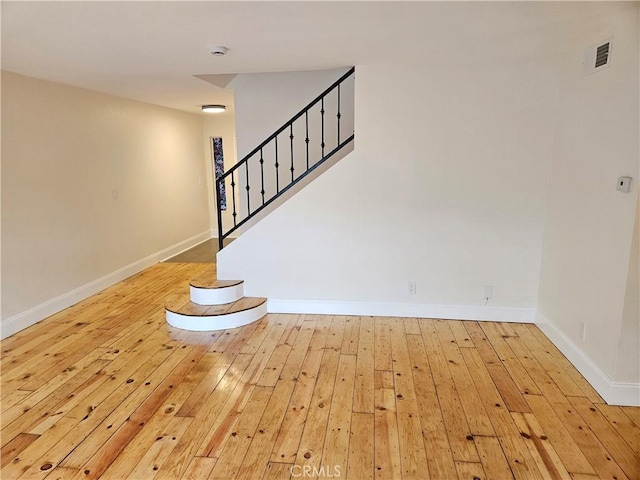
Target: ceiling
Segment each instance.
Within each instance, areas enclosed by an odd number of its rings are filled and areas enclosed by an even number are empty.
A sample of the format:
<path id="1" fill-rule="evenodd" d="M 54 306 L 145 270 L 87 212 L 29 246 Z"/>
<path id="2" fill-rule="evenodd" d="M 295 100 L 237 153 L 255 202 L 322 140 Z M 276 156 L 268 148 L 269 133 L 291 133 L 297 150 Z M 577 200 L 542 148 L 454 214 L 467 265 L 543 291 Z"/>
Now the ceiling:
<path id="1" fill-rule="evenodd" d="M 295 71 L 381 63 L 482 62 L 489 58 L 511 61 L 518 59 L 554 55 L 572 48 L 583 48 L 608 36 L 607 26 L 612 16 L 621 14 L 638 15 L 638 2 L 529 2 L 315 1 L 256 2 L 242 1 L 122 1 L 36 2 L 3 0 L 1 4 L 2 26 L 2 68 L 13 72 L 192 112 L 199 112 L 199 105 L 213 103 L 232 104 L 232 92 L 221 87 L 236 73 Z M 226 45 L 230 50 L 225 57 L 213 57 L 208 50 L 214 45 Z"/>

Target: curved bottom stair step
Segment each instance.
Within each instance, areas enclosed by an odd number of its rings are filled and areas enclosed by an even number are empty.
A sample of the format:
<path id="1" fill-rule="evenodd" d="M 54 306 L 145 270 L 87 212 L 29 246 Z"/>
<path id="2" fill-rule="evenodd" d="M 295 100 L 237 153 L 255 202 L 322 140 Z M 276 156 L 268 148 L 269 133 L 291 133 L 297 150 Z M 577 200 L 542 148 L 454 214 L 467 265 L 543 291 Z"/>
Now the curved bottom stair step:
<path id="1" fill-rule="evenodd" d="M 168 297 L 165 305 L 166 319 L 169 324 L 177 328 L 194 331 L 205 331 L 218 330 L 239 327 L 254 322 L 267 314 L 267 298 L 243 297 L 234 302 L 218 305 L 203 305 L 192 302 L 189 294 L 175 294 Z"/>
<path id="2" fill-rule="evenodd" d="M 201 305 L 215 305 L 232 303 L 243 298 L 243 281 L 239 280 L 218 280 L 207 273 L 193 279 L 189 283 L 191 301 Z"/>

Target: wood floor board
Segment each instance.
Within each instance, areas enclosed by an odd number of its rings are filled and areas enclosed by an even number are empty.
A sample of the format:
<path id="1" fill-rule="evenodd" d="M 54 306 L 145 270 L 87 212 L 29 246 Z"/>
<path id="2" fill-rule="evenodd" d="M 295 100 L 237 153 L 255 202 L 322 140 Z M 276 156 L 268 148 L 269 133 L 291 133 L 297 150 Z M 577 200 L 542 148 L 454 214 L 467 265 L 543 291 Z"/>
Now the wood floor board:
<path id="1" fill-rule="evenodd" d="M 301 438 L 309 412 L 312 398 L 318 377 L 329 328 L 329 323 L 325 320 L 318 320 L 305 357 L 302 365 L 300 374 L 297 381 L 281 427 L 272 450 L 271 462 L 295 462 Z"/>
<path id="2" fill-rule="evenodd" d="M 287 463 L 269 462 L 265 474 L 262 478 L 262 480 L 289 480 L 292 476 L 292 471 L 294 475 L 303 473 L 293 468 L 294 464 Z"/>
<path id="3" fill-rule="evenodd" d="M 207 479 L 215 466 L 217 459 L 205 457 L 193 457 L 180 477 L 167 477 L 159 475 L 158 478 L 178 478 L 186 480 L 200 480 Z"/>
<path id="4" fill-rule="evenodd" d="M 321 465 L 332 467 L 337 466 L 343 472 L 347 471 L 348 450 L 352 415 L 352 404 L 355 385 L 356 357 L 352 355 L 340 355 L 331 404 L 323 450 Z"/>
<path id="5" fill-rule="evenodd" d="M 341 353 L 346 354 L 357 354 L 358 349 L 358 345 L 360 322 L 360 317 L 347 317 L 345 322 L 345 326 L 343 340 L 342 344 Z"/>
<path id="6" fill-rule="evenodd" d="M 485 334 L 489 339 L 496 353 L 514 381 L 519 388 L 521 394 L 541 394 L 537 386 L 505 340 L 508 336 L 504 335 L 496 325 L 492 323 L 483 323 L 482 327 Z"/>
<path id="7" fill-rule="evenodd" d="M 107 443 L 120 427 L 126 422 L 130 422 L 134 412 L 143 406 L 146 400 L 184 357 L 185 353 L 183 349 L 170 349 L 168 355 L 164 352 L 158 352 L 155 357 L 151 357 L 155 362 L 146 364 L 142 366 L 135 377 L 133 375 L 117 388 L 95 409 L 99 415 L 90 416 L 90 425 L 100 419 L 99 423 L 89 434 L 62 462 L 62 466 L 81 469 L 95 454 L 97 450 Z"/>
<path id="8" fill-rule="evenodd" d="M 253 357 L 245 354 L 238 354 L 221 379 L 218 383 L 218 387 L 203 399 L 201 407 L 194 412 L 194 421 L 191 429 L 187 432 L 168 456 L 160 471 L 160 478 L 180 478 L 187 473 L 192 458 L 205 456 L 202 452 L 216 434 L 216 426 L 223 424 L 224 419 L 219 418 L 220 414 L 231 394 L 235 389 L 248 368 Z M 207 466 L 211 465 L 212 470 L 215 463 L 203 462 Z M 224 422 L 224 426 L 228 426 L 228 422 Z"/>
<path id="9" fill-rule="evenodd" d="M 459 348 L 475 348 L 475 345 L 471 339 L 466 329 L 465 324 L 468 322 L 460 321 L 451 320 L 450 323 L 450 327 L 454 335 L 456 343 Z"/>
<path id="10" fill-rule="evenodd" d="M 306 466 L 319 468 L 326 437 L 328 419 L 334 391 L 340 353 L 332 348 L 325 348 L 322 356 L 318 374 L 302 435 L 297 452 L 295 464 L 302 468 Z"/>
<path id="11" fill-rule="evenodd" d="M 605 447 L 611 457 L 616 458 L 615 462 L 619 465 L 630 480 L 640 480 L 640 457 L 609 423 L 606 418 L 602 415 L 588 399 L 584 397 L 570 397 L 569 400 L 579 415 L 586 423 L 589 429 Z"/>
<path id="12" fill-rule="evenodd" d="M 330 315 L 268 315 L 250 325 L 216 332 L 188 332 L 166 325 L 163 306 L 167 296 L 187 290 L 190 279 L 200 276 L 216 281 L 213 264 L 161 263 L 143 271 L 0 342 L 1 394 L 0 437 L 2 448 L 0 479 L 129 479 L 133 480 L 346 478 L 355 480 L 464 479 L 559 479 L 590 480 L 605 478 L 640 480 L 640 408 L 608 405 L 535 325 L 428 319 Z"/>
<path id="13" fill-rule="evenodd" d="M 631 420 L 625 413 L 624 409 L 618 406 L 612 406 L 604 404 L 593 404 L 607 420 L 608 424 L 624 439 L 636 455 L 640 456 L 640 427 L 634 424 Z"/>
<path id="14" fill-rule="evenodd" d="M 23 433 L 20 433 L 2 447 L 0 454 L 0 461 L 1 459 L 0 467 L 4 467 L 8 463 L 18 457 L 19 458 L 20 453 L 32 443 L 39 438 L 39 435 Z"/>
<path id="15" fill-rule="evenodd" d="M 509 479 L 513 478 L 513 474 L 497 437 L 481 437 L 479 436 L 475 438 L 475 443 L 478 450 L 482 467 L 481 471 L 485 474 L 487 479 Z M 459 468 L 460 462 L 455 465 Z"/>
<path id="16" fill-rule="evenodd" d="M 466 327 L 475 345 L 477 350 L 485 364 L 486 368 L 503 398 L 508 410 L 514 412 L 529 413 L 530 409 L 518 387 L 495 351 L 494 347 L 486 336 L 481 326 L 475 322 L 469 322 Z"/>
<path id="17" fill-rule="evenodd" d="M 368 317 L 362 317 L 360 323 L 359 340 L 357 353 L 356 380 L 353 403 L 353 412 L 374 414 L 374 383 L 375 361 L 375 344 L 374 323 L 372 318 Z"/>
<path id="18" fill-rule="evenodd" d="M 99 478 L 109 467 L 126 447 L 142 429 L 156 411 L 172 392 L 174 385 L 179 383 L 180 379 L 187 375 L 199 358 L 207 351 L 200 346 L 178 350 L 176 354 L 183 353 L 178 363 L 169 373 L 122 424 L 116 431 L 95 453 L 81 468 L 85 473 L 85 478 Z"/>
<path id="19" fill-rule="evenodd" d="M 375 370 L 386 371 L 391 371 L 392 367 L 391 348 L 389 332 L 389 320 L 386 318 L 375 318 L 374 321 L 375 328 L 374 332 L 375 338 L 374 340 L 375 344 Z"/>
<path id="20" fill-rule="evenodd" d="M 564 425 L 544 396 L 529 396 L 528 400 L 537 421 L 540 425 L 545 435 L 556 451 L 566 469 L 572 474 L 597 474 L 587 458 Z"/>
<path id="21" fill-rule="evenodd" d="M 524 339 L 529 349 L 535 357 L 549 373 L 561 389 L 566 388 L 563 392 L 565 395 L 569 395 L 578 393 L 586 396 L 594 403 L 605 403 L 603 399 L 566 358 L 544 335 L 538 328 L 532 325 L 520 324 L 515 327 L 519 337 Z M 576 392 L 576 385 L 581 390 Z"/>
<path id="22" fill-rule="evenodd" d="M 544 433 L 544 432 L 533 414 L 524 414 L 513 412 L 512 416 L 520 432 L 521 437 L 525 439 L 524 441 L 539 469 L 543 476 L 552 479 L 570 479 L 570 475 L 562 463 L 562 461 Z"/>
<path id="23" fill-rule="evenodd" d="M 428 467 L 431 478 L 435 479 L 442 478 L 455 478 L 457 474 L 445 424 L 427 356 L 422 337 L 418 336 L 410 336 L 407 340 L 412 368 L 414 385 L 416 392 Z"/>
<path id="24" fill-rule="evenodd" d="M 221 479 L 234 478 L 237 474 L 249 446 L 258 429 L 258 425 L 268 403 L 274 391 L 274 387 L 260 386 L 256 386 L 253 390 L 247 404 L 235 426 L 232 432 L 225 432 L 226 440 L 224 447 L 218 455 L 209 456 L 218 460 L 212 472 L 209 477 L 211 479 Z"/>
<path id="25" fill-rule="evenodd" d="M 291 380 L 282 380 L 275 386 L 258 425 L 257 431 L 254 435 L 238 470 L 236 478 L 239 479 L 252 480 L 264 476 L 277 435 L 283 421 L 286 409 L 294 389 L 295 381 Z"/>
<path id="26" fill-rule="evenodd" d="M 395 397 L 395 392 L 393 388 L 385 388 L 385 384 L 377 383 L 375 391 L 374 434 L 374 454 L 375 478 L 379 480 L 398 478 L 402 478 L 402 472 L 400 448 L 400 444 Z M 378 376 L 377 379 L 382 380 L 383 376 Z"/>
<path id="27" fill-rule="evenodd" d="M 348 467 L 345 475 L 347 479 L 358 480 L 373 480 L 374 476 L 374 413 L 369 413 L 353 412 L 352 416 L 349 442 Z"/>
<path id="28" fill-rule="evenodd" d="M 477 349 L 468 348 L 460 350 L 467 365 L 473 373 L 473 380 L 479 393 L 479 400 L 483 402 L 505 457 L 513 474 L 517 478 L 540 478 L 541 476 L 536 464 L 524 442 L 500 392 L 494 382 L 494 378 L 490 374 L 480 353 Z M 484 341 L 480 336 L 473 339 L 476 344 Z M 532 395 L 527 397 L 537 397 Z"/>
<path id="29" fill-rule="evenodd" d="M 426 352 L 430 360 L 430 365 L 438 399 L 453 457 L 454 461 L 471 462 L 479 462 L 479 457 L 472 438 L 471 431 L 448 365 L 448 360 L 445 356 L 438 338 L 435 320 L 428 320 L 421 323 L 422 335 Z"/>
<path id="30" fill-rule="evenodd" d="M 495 434 L 493 427 L 482 402 L 477 401 L 479 394 L 474 384 L 463 357 L 460 351 L 452 331 L 447 321 L 440 320 L 435 323 L 436 330 L 441 346 L 443 353 L 448 361 L 449 372 L 450 371 L 457 391 L 461 392 L 458 397 L 466 415 L 469 430 L 471 435 L 494 436 Z"/>
<path id="31" fill-rule="evenodd" d="M 461 480 L 485 480 L 493 478 L 491 477 L 486 477 L 483 467 L 481 463 L 471 462 L 456 462 L 455 466 L 457 474 L 457 478 Z M 500 477 L 503 478 L 508 478 L 510 477 Z"/>

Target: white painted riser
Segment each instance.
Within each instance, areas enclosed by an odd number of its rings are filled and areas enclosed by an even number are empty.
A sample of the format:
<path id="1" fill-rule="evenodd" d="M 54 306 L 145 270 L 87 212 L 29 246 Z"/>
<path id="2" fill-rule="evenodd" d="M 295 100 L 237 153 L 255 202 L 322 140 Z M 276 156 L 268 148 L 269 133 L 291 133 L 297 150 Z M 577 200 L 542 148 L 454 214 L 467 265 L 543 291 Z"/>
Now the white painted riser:
<path id="1" fill-rule="evenodd" d="M 219 288 L 201 288 L 190 285 L 190 298 L 192 302 L 201 305 L 218 305 L 232 303 L 242 298 L 244 294 L 243 289 L 243 283 L 229 287 Z"/>
<path id="2" fill-rule="evenodd" d="M 265 302 L 257 307 L 235 313 L 222 315 L 208 316 L 192 316 L 179 314 L 166 310 L 166 320 L 171 326 L 185 330 L 196 331 L 211 331 L 228 329 L 243 326 L 258 320 L 267 314 L 267 302 Z"/>

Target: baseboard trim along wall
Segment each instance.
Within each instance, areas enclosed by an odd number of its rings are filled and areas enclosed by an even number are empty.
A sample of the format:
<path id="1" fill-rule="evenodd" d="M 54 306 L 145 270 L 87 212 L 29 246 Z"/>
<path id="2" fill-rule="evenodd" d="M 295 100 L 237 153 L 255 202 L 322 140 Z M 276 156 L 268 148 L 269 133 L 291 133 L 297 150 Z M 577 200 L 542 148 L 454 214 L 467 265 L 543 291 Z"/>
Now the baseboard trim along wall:
<path id="1" fill-rule="evenodd" d="M 357 302 L 319 300 L 282 299 L 268 299 L 268 313 L 312 314 L 406 317 L 450 319 L 482 321 L 494 321 L 528 323 L 535 323 L 535 308 L 500 307 L 478 306 L 397 303 Z"/>
<path id="2" fill-rule="evenodd" d="M 191 248 L 196 245 L 211 238 L 211 231 L 205 231 L 126 266 L 86 284 L 5 320 L 0 325 L 0 339 L 3 339 L 87 298 L 159 262 L 163 261 Z"/>
<path id="3" fill-rule="evenodd" d="M 606 374 L 574 343 L 542 313 L 538 310 L 535 317 L 535 322 L 540 329 L 567 358 L 603 398 L 609 405 L 630 406 L 640 406 L 640 384 L 615 382 Z"/>

